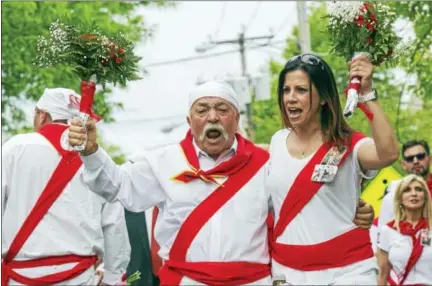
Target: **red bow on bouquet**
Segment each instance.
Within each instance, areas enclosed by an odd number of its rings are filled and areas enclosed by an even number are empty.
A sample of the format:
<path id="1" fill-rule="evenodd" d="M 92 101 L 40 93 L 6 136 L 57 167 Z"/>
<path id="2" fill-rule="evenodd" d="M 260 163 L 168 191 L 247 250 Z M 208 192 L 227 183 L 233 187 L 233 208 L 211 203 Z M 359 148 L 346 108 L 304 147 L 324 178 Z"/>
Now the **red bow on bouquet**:
<path id="1" fill-rule="evenodd" d="M 92 108 L 93 105 L 96 86 L 95 82 L 91 81 L 82 81 L 81 84 L 81 95 L 80 108 L 80 112 L 87 114 L 93 119 L 97 121 L 101 120 L 101 117 L 94 112 Z"/>

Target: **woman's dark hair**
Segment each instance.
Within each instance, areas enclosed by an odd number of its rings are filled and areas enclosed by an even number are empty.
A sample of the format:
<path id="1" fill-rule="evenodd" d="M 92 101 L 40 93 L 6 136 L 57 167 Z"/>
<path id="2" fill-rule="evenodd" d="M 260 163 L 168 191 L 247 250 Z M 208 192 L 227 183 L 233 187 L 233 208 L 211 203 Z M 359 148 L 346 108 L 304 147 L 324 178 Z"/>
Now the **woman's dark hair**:
<path id="1" fill-rule="evenodd" d="M 285 77 L 287 73 L 297 70 L 302 70 L 307 73 L 310 80 L 310 100 L 312 104 L 312 84 L 314 85 L 319 95 L 320 99 L 326 102 L 321 108 L 321 125 L 325 138 L 326 142 L 341 145 L 351 141 L 351 135 L 354 131 L 344 119 L 336 83 L 332 70 L 326 62 L 320 57 L 310 54 L 304 54 L 290 58 L 279 75 L 278 86 L 277 90 L 279 107 L 284 127 L 292 129 L 283 101 Z"/>

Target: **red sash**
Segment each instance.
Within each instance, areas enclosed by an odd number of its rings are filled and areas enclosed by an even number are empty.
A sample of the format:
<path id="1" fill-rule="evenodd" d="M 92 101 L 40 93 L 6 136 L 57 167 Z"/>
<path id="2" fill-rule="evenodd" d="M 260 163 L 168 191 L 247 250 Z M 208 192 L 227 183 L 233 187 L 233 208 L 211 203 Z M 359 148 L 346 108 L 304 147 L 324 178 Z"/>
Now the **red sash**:
<path id="1" fill-rule="evenodd" d="M 354 229 L 325 242 L 312 245 L 291 245 L 276 243 L 277 239 L 295 217 L 313 197 L 317 193 L 324 183 L 316 182 L 311 180 L 315 165 L 320 164 L 322 160 L 332 146 L 329 144 L 323 144 L 299 174 L 292 185 L 282 206 L 279 219 L 275 226 L 272 241 L 271 253 L 273 258 L 279 263 L 288 267 L 304 271 L 312 271 L 333 268 L 351 264 L 374 256 L 370 240 L 369 231 L 358 228 Z M 339 167 L 352 151 L 356 143 L 364 137 L 361 133 L 355 132 L 352 136 L 351 142 L 347 148 L 338 165 Z"/>
<path id="2" fill-rule="evenodd" d="M 429 190 L 429 191 L 432 197 L 432 174 L 429 174 L 427 181 L 426 180 Z"/>
<path id="3" fill-rule="evenodd" d="M 250 142 L 236 134 L 239 145 L 237 152 L 238 154 L 228 161 L 235 160 L 237 155 L 248 154 L 249 158 L 246 164 L 230 175 L 223 185 L 218 188 L 195 208 L 182 225 L 175 239 L 171 248 L 168 261 L 166 261 L 159 273 L 161 285 L 179 285 L 184 275 L 199 282 L 211 285 L 235 285 L 251 283 L 270 275 L 270 266 L 267 264 L 244 262 L 186 262 L 186 258 L 187 252 L 194 239 L 200 230 L 218 210 L 238 192 L 258 171 L 267 161 L 269 156 L 267 152 L 256 147 Z M 189 152 L 184 150 L 190 164 L 190 156 L 195 156 L 193 164 L 197 164 L 198 160 L 195 152 Z M 188 146 L 193 148 L 191 136 L 188 141 L 184 141 Z M 210 182 L 207 178 L 200 178 L 205 181 Z"/>
<path id="4" fill-rule="evenodd" d="M 13 240 L 2 262 L 2 285 L 8 285 L 9 278 L 26 285 L 43 285 L 60 283 L 78 276 L 96 263 L 97 256 L 84 256 L 70 255 L 40 258 L 32 260 L 20 261 L 13 260 L 19 252 L 31 234 L 56 200 L 60 195 L 65 187 L 77 172 L 82 163 L 78 153 L 64 150 L 61 146 L 60 141 L 61 136 L 68 127 L 67 125 L 53 124 L 47 124 L 40 129 L 39 133 L 47 139 L 56 149 L 61 154 L 62 158 L 43 191 Z M 73 262 L 79 262 L 76 266 L 69 270 L 36 278 L 32 278 L 26 277 L 14 271 L 14 269 L 39 267 L 44 266 L 53 266 Z"/>
<path id="5" fill-rule="evenodd" d="M 152 216 L 151 237 L 151 247 L 150 245 L 151 253 L 151 257 L 152 273 L 156 276 L 158 276 L 159 271 L 162 266 L 162 260 L 158 255 L 159 249 L 160 251 L 160 247 L 159 245 L 155 239 L 154 232 L 155 225 L 159 213 L 159 209 L 155 206 L 153 209 Z"/>
<path id="6" fill-rule="evenodd" d="M 247 165 L 253 151 L 250 147 L 251 143 L 247 143 L 247 141 L 239 135 L 236 135 L 238 143 L 237 153 L 230 159 L 217 165 L 216 167 L 206 171 L 200 170 L 199 161 L 192 143 L 193 137 L 191 131 L 189 130 L 184 140 L 182 140 L 180 144 L 188 162 L 190 169 L 182 172 L 173 177 L 174 180 L 186 183 L 198 179 L 217 184 L 216 178 L 221 177 L 228 177 L 236 173 Z"/>
<path id="7" fill-rule="evenodd" d="M 423 246 L 420 241 L 421 237 L 416 237 L 416 234 L 422 229 L 428 229 L 427 221 L 423 217 L 417 224 L 415 228 L 412 228 L 412 226 L 409 222 L 401 221 L 399 224 L 400 229 L 400 233 L 404 235 L 408 235 L 411 237 L 413 244 L 413 248 L 406 266 L 401 276 L 397 274 L 399 283 L 396 283 L 389 274 L 388 281 L 391 285 L 405 285 L 404 282 L 408 276 L 410 272 L 419 259 L 423 251 Z M 396 230 L 395 221 L 393 220 L 386 225 Z"/>

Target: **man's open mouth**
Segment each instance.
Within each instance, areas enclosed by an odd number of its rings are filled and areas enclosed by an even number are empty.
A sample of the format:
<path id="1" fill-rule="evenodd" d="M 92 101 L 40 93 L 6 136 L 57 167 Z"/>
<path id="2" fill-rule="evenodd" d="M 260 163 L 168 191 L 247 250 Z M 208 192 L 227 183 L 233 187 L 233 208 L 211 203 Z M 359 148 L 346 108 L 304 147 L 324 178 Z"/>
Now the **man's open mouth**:
<path id="1" fill-rule="evenodd" d="M 218 129 L 209 129 L 206 133 L 206 137 L 210 139 L 215 139 L 219 138 L 222 134 Z"/>

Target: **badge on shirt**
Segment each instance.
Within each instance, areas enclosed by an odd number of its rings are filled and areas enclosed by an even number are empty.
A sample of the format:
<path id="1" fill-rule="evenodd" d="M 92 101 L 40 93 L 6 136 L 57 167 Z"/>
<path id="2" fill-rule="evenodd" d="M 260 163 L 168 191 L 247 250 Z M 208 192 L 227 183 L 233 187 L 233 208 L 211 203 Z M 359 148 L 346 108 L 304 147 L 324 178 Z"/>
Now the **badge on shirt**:
<path id="1" fill-rule="evenodd" d="M 320 164 L 316 165 L 311 180 L 317 182 L 332 182 L 337 174 L 338 169 L 337 165 L 338 165 L 342 157 L 348 148 L 344 147 L 340 150 L 337 146 L 333 146 L 326 154 L 322 160 Z"/>
<path id="2" fill-rule="evenodd" d="M 420 232 L 420 239 L 421 245 L 426 246 L 430 246 L 431 244 L 431 240 L 432 240 L 430 231 L 427 229 L 422 229 Z"/>
<path id="3" fill-rule="evenodd" d="M 339 163 L 342 157 L 348 148 L 344 147 L 340 150 L 339 149 L 337 146 L 333 146 L 326 154 L 321 162 L 322 165 L 330 165 L 337 166 Z"/>
<path id="4" fill-rule="evenodd" d="M 315 165 L 315 168 L 312 177 L 312 181 L 319 182 L 332 182 L 337 174 L 338 168 L 337 166 L 327 165 L 317 164 L 319 165 Z"/>

